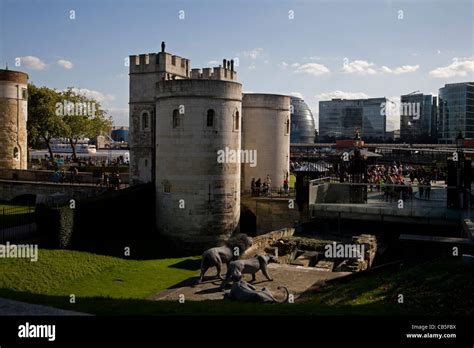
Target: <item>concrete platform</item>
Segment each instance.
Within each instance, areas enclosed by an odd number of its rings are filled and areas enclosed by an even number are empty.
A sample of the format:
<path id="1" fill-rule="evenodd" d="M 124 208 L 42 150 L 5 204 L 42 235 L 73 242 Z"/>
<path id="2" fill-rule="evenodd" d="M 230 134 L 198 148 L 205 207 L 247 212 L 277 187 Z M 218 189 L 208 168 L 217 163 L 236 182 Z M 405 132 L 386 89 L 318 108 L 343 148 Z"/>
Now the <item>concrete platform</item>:
<path id="1" fill-rule="evenodd" d="M 284 291 L 276 289 L 280 286 L 285 286 L 296 299 L 304 292 L 318 283 L 322 284 L 328 280 L 343 277 L 352 274 L 351 272 L 329 272 L 319 271 L 311 267 L 305 267 L 282 264 L 269 264 L 269 272 L 274 281 L 267 281 L 261 272 L 258 272 L 256 276 L 257 279 L 255 283 L 251 283 L 259 289 L 265 287 L 271 290 L 277 298 L 282 298 Z M 181 294 L 185 296 L 185 300 L 199 301 L 202 300 L 223 300 L 224 293 L 219 288 L 221 281 L 215 277 L 215 269 L 211 269 L 205 278 L 203 283 L 193 286 L 198 279 L 198 276 L 189 278 L 184 282 L 151 297 L 150 300 L 165 300 L 178 301 Z M 244 280 L 251 281 L 251 275 L 246 275 Z"/>

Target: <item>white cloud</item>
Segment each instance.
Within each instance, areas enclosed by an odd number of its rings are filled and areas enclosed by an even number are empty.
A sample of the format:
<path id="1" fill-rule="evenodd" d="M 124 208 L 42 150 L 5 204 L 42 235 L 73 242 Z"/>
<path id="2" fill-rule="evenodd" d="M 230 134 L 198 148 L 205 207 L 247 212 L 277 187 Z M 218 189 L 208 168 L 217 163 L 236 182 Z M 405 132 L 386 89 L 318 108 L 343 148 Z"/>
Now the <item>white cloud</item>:
<path id="1" fill-rule="evenodd" d="M 289 64 L 283 61 L 283 62 L 280 63 L 279 66 L 284 69 L 286 69 L 289 65 Z"/>
<path id="2" fill-rule="evenodd" d="M 290 67 L 296 68 L 300 66 L 300 64 L 298 63 L 294 63 L 290 65 L 292 66 Z"/>
<path id="3" fill-rule="evenodd" d="M 75 93 L 80 94 L 86 96 L 86 97 L 95 99 L 98 102 L 105 105 L 115 100 L 115 97 L 112 95 L 103 93 L 95 90 L 91 90 L 86 88 L 74 88 L 72 89 Z"/>
<path id="4" fill-rule="evenodd" d="M 212 60 L 207 63 L 209 66 L 216 66 L 220 63 L 216 60 Z"/>
<path id="5" fill-rule="evenodd" d="M 348 92 L 337 90 L 336 91 L 328 92 L 319 94 L 314 97 L 318 100 L 322 100 L 341 99 L 358 99 L 371 98 L 366 94 L 362 92 Z"/>
<path id="6" fill-rule="evenodd" d="M 374 64 L 363 60 L 356 60 L 344 65 L 342 71 L 345 73 L 351 74 L 355 73 L 363 75 L 372 75 L 377 73 L 375 69 L 373 68 Z"/>
<path id="7" fill-rule="evenodd" d="M 57 64 L 65 69 L 72 69 L 73 67 L 73 63 L 70 61 L 62 59 L 59 59 L 57 62 Z"/>
<path id="8" fill-rule="evenodd" d="M 325 66 L 321 64 L 313 63 L 306 63 L 308 64 L 298 65 L 297 64 L 297 68 L 295 70 L 296 73 L 302 73 L 311 75 L 315 76 L 319 76 L 330 72 L 330 70 Z"/>
<path id="9" fill-rule="evenodd" d="M 257 59 L 259 57 L 263 54 L 263 48 L 255 48 L 255 49 L 248 51 L 246 51 L 242 52 L 243 56 L 247 58 L 249 58 L 253 60 Z"/>
<path id="10" fill-rule="evenodd" d="M 394 69 L 389 68 L 386 66 L 382 66 L 381 71 L 385 73 L 394 74 L 399 75 L 397 74 L 401 74 L 413 72 L 417 71 L 419 69 L 419 65 L 406 65 L 398 67 L 397 67 Z"/>
<path id="11" fill-rule="evenodd" d="M 20 57 L 20 64 L 25 67 L 34 70 L 44 70 L 46 67 L 46 63 L 43 62 L 40 58 L 33 56 L 23 56 L 25 57 Z"/>
<path id="12" fill-rule="evenodd" d="M 256 68 L 256 66 L 252 63 L 248 68 L 248 70 L 255 70 Z"/>
<path id="13" fill-rule="evenodd" d="M 447 66 L 437 68 L 429 72 L 430 76 L 437 78 L 447 78 L 459 76 L 464 77 L 469 74 L 472 78 L 474 71 L 474 59 L 470 58 L 453 58 L 453 63 Z"/>

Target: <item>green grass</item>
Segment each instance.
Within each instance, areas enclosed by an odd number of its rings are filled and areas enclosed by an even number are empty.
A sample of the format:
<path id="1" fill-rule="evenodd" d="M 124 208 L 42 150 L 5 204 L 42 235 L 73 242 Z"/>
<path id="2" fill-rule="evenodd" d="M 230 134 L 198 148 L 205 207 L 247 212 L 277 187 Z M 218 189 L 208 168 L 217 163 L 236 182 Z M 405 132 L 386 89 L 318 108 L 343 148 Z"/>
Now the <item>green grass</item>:
<path id="1" fill-rule="evenodd" d="M 34 222 L 34 209 L 26 206 L 5 204 L 0 204 L 0 229 L 2 229 L 20 225 L 27 224 Z"/>
<path id="2" fill-rule="evenodd" d="M 136 261 L 73 251 L 49 250 L 40 250 L 38 263 L 17 259 L 0 259 L 0 296 L 35 303 L 39 303 L 61 308 L 102 315 L 176 315 L 244 315 L 248 314 L 279 315 L 400 315 L 405 314 L 438 315 L 474 315 L 474 283 L 473 270 L 462 264 L 460 258 L 447 258 L 419 263 L 406 263 L 399 269 L 388 269 L 357 277 L 340 280 L 333 284 L 308 292 L 294 304 L 274 304 L 267 305 L 239 303 L 228 301 L 188 301 L 184 304 L 167 301 L 150 301 L 149 297 L 197 273 L 199 264 L 197 257 L 188 258 Z M 69 294 L 76 295 L 76 304 L 69 304 Z M 404 295 L 404 304 L 398 303 L 398 294 Z"/>

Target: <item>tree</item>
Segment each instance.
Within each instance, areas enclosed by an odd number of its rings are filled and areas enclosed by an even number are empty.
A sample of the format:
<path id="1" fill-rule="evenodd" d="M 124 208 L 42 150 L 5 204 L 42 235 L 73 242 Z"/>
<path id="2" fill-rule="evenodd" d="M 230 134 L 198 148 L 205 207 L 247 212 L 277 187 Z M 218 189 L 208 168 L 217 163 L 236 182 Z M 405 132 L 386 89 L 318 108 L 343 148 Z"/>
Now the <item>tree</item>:
<path id="1" fill-rule="evenodd" d="M 28 120 L 27 125 L 29 146 L 37 148 L 43 144 L 47 146 L 52 162 L 55 163 L 55 159 L 51 147 L 51 140 L 60 136 L 64 133 L 65 125 L 61 115 L 56 114 L 56 105 L 61 99 L 60 93 L 56 90 L 45 87 L 37 87 L 32 84 L 28 84 Z"/>
<path id="2" fill-rule="evenodd" d="M 85 138 L 91 138 L 96 137 L 104 133 L 110 132 L 113 124 L 112 120 L 102 108 L 99 102 L 92 98 L 79 93 L 74 88 L 70 87 L 65 91 L 61 93 L 63 101 L 61 108 L 58 104 L 58 109 L 62 109 L 63 113 L 63 121 L 65 125 L 64 130 L 64 135 L 72 148 L 72 159 L 77 162 L 77 154 L 76 147 L 79 140 Z"/>

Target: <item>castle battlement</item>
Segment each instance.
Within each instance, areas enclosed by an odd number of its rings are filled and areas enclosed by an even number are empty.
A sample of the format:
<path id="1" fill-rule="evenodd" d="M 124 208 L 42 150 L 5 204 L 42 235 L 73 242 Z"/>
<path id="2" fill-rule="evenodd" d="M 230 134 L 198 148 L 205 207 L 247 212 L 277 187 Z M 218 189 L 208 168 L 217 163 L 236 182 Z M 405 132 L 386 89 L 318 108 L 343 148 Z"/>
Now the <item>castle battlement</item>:
<path id="1" fill-rule="evenodd" d="M 190 60 L 182 57 L 164 52 L 157 53 L 152 53 L 129 56 L 130 68 L 130 74 L 157 73 L 160 80 L 165 80 L 189 78 L 189 73 L 191 62 Z"/>
<path id="2" fill-rule="evenodd" d="M 223 62 L 228 67 L 222 67 L 222 66 L 211 68 L 205 68 L 201 69 L 197 68 L 191 70 L 190 79 L 206 79 L 215 80 L 232 81 L 237 82 L 237 73 L 233 69 L 233 61 L 231 66 L 225 59 Z"/>

